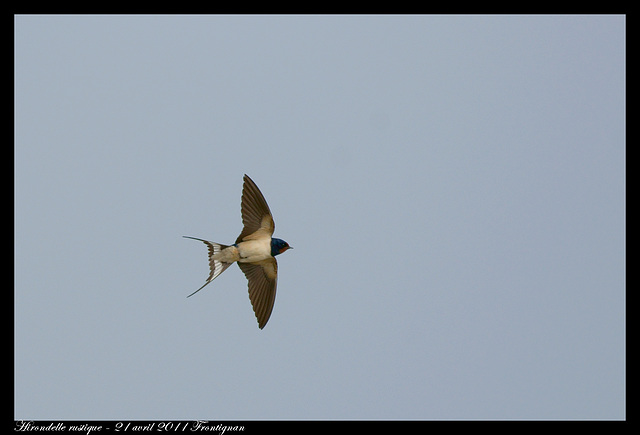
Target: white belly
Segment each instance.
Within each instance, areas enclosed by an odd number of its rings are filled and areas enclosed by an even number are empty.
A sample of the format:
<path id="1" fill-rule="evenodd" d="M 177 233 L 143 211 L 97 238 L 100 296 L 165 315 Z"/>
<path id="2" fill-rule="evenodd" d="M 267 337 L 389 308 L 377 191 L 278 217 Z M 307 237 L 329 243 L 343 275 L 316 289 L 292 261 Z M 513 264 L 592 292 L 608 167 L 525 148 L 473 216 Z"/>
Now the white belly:
<path id="1" fill-rule="evenodd" d="M 239 262 L 244 262 L 251 263 L 261 261 L 271 257 L 271 239 L 266 239 L 245 241 L 238 244 L 238 252 L 240 256 Z"/>

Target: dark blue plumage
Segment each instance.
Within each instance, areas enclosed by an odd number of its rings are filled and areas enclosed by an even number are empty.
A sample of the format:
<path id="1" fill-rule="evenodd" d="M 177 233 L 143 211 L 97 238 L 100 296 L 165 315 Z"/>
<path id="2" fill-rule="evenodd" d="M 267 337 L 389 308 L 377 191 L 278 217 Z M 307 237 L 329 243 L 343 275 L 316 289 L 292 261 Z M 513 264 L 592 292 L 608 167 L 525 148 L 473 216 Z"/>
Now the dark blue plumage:
<path id="1" fill-rule="evenodd" d="M 271 255 L 274 257 L 284 252 L 288 249 L 290 249 L 290 247 L 287 242 L 281 239 L 276 238 L 272 238 L 271 241 Z"/>

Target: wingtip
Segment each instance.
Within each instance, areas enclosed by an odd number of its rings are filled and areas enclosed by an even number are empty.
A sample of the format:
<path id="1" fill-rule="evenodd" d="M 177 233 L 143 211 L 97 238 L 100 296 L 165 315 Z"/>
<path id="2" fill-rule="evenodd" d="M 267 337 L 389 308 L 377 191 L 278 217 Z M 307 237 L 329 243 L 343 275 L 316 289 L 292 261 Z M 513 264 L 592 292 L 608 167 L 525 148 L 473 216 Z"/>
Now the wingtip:
<path id="1" fill-rule="evenodd" d="M 245 182 L 249 181 L 250 183 L 255 185 L 256 184 L 249 175 L 245 174 L 244 173 L 243 180 Z"/>

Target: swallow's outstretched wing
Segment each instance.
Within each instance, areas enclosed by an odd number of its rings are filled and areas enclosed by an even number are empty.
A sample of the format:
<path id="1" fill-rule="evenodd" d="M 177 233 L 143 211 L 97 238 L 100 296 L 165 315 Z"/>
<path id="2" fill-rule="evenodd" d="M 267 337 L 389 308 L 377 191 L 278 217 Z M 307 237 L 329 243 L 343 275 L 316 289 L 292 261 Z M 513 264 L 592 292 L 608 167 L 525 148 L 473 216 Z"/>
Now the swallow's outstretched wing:
<path id="1" fill-rule="evenodd" d="M 241 207 L 242 218 L 244 227 L 241 233 L 237 238 L 236 243 L 249 240 L 255 240 L 266 237 L 270 238 L 274 231 L 275 225 L 270 210 L 264 197 L 256 185 L 250 177 L 245 174 L 242 196 Z"/>
<path id="2" fill-rule="evenodd" d="M 238 264 L 248 280 L 249 295 L 256 318 L 260 329 L 264 328 L 272 312 L 275 300 L 277 281 L 277 262 L 275 258 L 271 258 L 257 263 L 242 263 L 238 262 Z"/>

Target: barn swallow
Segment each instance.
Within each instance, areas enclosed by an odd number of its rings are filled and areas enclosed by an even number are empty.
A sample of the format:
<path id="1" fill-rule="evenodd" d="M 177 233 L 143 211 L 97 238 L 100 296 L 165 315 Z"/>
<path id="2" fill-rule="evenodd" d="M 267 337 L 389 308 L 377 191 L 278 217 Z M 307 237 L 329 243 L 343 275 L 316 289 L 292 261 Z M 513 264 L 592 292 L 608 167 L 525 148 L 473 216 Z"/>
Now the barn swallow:
<path id="1" fill-rule="evenodd" d="M 241 207 L 242 220 L 244 227 L 233 245 L 225 245 L 189 236 L 183 237 L 201 241 L 207 244 L 210 270 L 210 274 L 204 285 L 187 297 L 191 296 L 199 291 L 216 278 L 236 261 L 248 280 L 249 297 L 260 329 L 264 328 L 271 315 L 275 300 L 277 280 L 277 265 L 276 256 L 292 248 L 288 243 L 280 239 L 271 237 L 275 228 L 274 220 L 264 197 L 252 179 L 245 174 L 242 194 Z"/>

